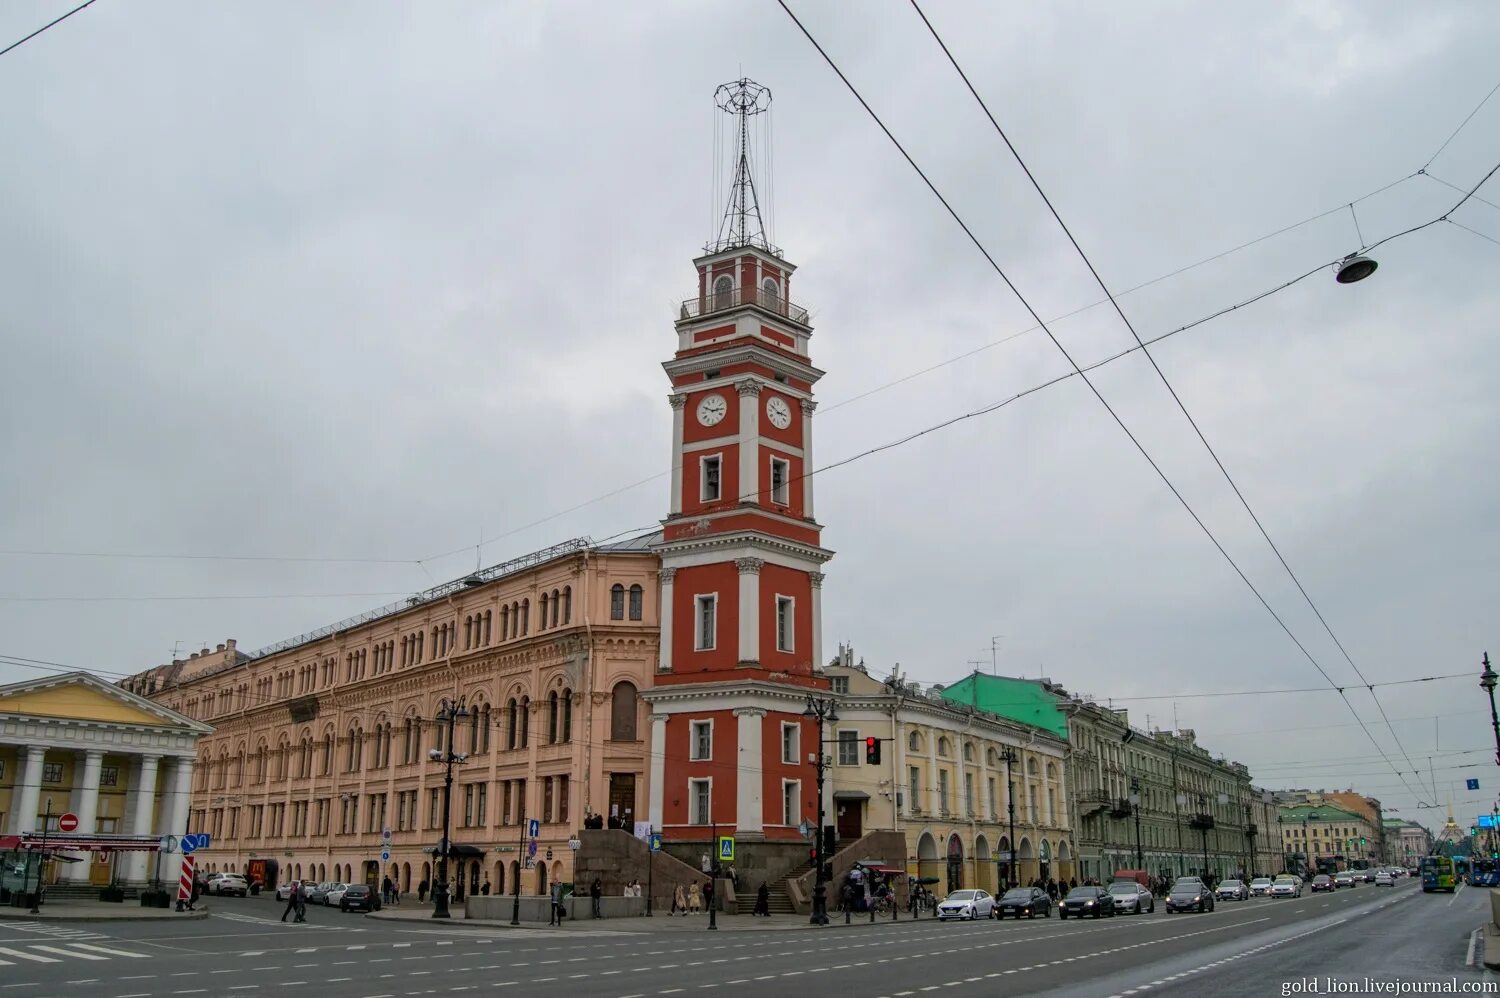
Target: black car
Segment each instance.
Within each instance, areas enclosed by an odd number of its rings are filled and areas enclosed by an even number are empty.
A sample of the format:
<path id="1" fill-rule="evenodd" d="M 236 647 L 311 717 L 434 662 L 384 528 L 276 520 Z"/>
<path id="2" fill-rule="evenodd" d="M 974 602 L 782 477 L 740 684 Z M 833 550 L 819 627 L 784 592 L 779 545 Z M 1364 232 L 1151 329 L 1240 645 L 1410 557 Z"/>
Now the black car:
<path id="1" fill-rule="evenodd" d="M 339 904 L 340 910 L 344 912 L 355 911 L 362 911 L 367 912 L 380 910 L 381 902 L 378 892 L 368 885 L 357 884 L 349 886 Z"/>
<path id="2" fill-rule="evenodd" d="M 1311 891 L 1315 893 L 1321 891 L 1332 892 L 1336 890 L 1336 885 L 1333 879 L 1327 875 L 1320 874 L 1314 877 L 1311 883 Z"/>
<path id="3" fill-rule="evenodd" d="M 1053 903 L 1050 897 L 1042 890 L 1035 888 L 1016 888 L 1008 891 L 996 901 L 993 911 L 993 917 L 1000 919 L 1012 914 L 1017 918 L 1024 917 L 1033 918 L 1039 913 L 1044 917 L 1050 917 Z"/>
<path id="4" fill-rule="evenodd" d="M 1113 899 L 1107 891 L 1098 887 L 1078 887 L 1069 892 L 1059 905 L 1060 918 L 1066 918 L 1071 915 L 1078 917 L 1091 916 L 1095 918 L 1115 915 L 1115 908 Z"/>
<path id="5" fill-rule="evenodd" d="M 1179 878 L 1174 884 L 1166 900 L 1166 913 L 1183 911 L 1213 911 L 1215 906 L 1214 893 L 1198 878 Z"/>

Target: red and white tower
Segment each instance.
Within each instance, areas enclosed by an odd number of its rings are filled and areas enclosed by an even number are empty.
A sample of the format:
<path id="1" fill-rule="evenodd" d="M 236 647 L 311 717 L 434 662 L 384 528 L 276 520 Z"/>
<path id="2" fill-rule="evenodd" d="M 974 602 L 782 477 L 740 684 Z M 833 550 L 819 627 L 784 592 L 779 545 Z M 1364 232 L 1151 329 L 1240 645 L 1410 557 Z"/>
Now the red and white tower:
<path id="1" fill-rule="evenodd" d="M 733 834 L 741 845 L 737 863 L 776 872 L 778 853 L 805 860 L 804 823 L 816 828 L 815 727 L 803 714 L 809 693 L 828 688 L 821 674 L 821 568 L 833 553 L 822 547 L 813 508 L 812 389 L 822 374 L 809 360 L 810 325 L 806 311 L 790 302 L 792 266 L 766 237 L 751 169 L 750 119 L 769 108 L 770 92 L 746 79 L 719 88 L 715 101 L 735 119 L 737 154 L 728 207 L 716 239 L 696 261 L 697 293 L 682 304 L 676 321 L 677 351 L 663 366 L 672 383 L 673 439 L 670 507 L 658 549 L 661 559 L 661 655 L 654 688 L 645 695 L 652 709 L 649 820 L 668 843 L 706 842 L 712 833 Z"/>

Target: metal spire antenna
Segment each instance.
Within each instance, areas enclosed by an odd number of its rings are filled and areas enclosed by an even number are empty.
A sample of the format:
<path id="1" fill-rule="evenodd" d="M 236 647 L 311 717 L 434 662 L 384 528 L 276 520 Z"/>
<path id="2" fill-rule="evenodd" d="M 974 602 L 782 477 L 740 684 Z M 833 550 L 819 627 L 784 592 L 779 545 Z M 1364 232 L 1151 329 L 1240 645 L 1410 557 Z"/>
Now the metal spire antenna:
<path id="1" fill-rule="evenodd" d="M 706 246 L 707 252 L 717 252 L 741 246 L 754 246 L 779 256 L 780 250 L 771 244 L 767 237 L 751 168 L 752 155 L 750 121 L 752 117 L 769 112 L 772 99 L 771 91 L 746 77 L 717 87 L 714 97 L 716 107 L 737 119 L 735 165 L 728 199 L 715 241 Z"/>

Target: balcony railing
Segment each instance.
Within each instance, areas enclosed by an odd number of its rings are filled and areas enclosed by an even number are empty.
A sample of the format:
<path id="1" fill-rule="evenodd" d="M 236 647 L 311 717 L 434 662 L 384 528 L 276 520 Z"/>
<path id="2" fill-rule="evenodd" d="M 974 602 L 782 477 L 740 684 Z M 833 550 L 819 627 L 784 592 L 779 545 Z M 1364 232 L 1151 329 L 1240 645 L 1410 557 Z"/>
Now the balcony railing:
<path id="1" fill-rule="evenodd" d="M 749 288 L 708 294 L 686 300 L 680 306 L 679 321 L 698 318 L 744 306 L 755 307 L 799 325 L 810 326 L 809 315 L 806 309 L 779 296 L 760 290 Z"/>
<path id="2" fill-rule="evenodd" d="M 1114 802 L 1104 790 L 1092 790 L 1081 793 L 1078 799 L 1078 805 L 1080 816 L 1086 816 L 1102 810 L 1112 808 Z"/>

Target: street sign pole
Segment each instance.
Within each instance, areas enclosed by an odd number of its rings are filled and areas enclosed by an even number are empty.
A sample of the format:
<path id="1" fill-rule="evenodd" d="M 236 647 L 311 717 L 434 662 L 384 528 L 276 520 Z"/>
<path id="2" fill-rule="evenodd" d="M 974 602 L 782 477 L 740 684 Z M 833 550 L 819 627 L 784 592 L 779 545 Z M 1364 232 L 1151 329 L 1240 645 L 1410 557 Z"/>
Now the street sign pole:
<path id="1" fill-rule="evenodd" d="M 646 896 L 645 913 L 647 917 L 653 917 L 654 862 L 656 847 L 656 840 L 655 833 L 648 828 L 647 838 L 648 854 L 648 882 Z"/>

